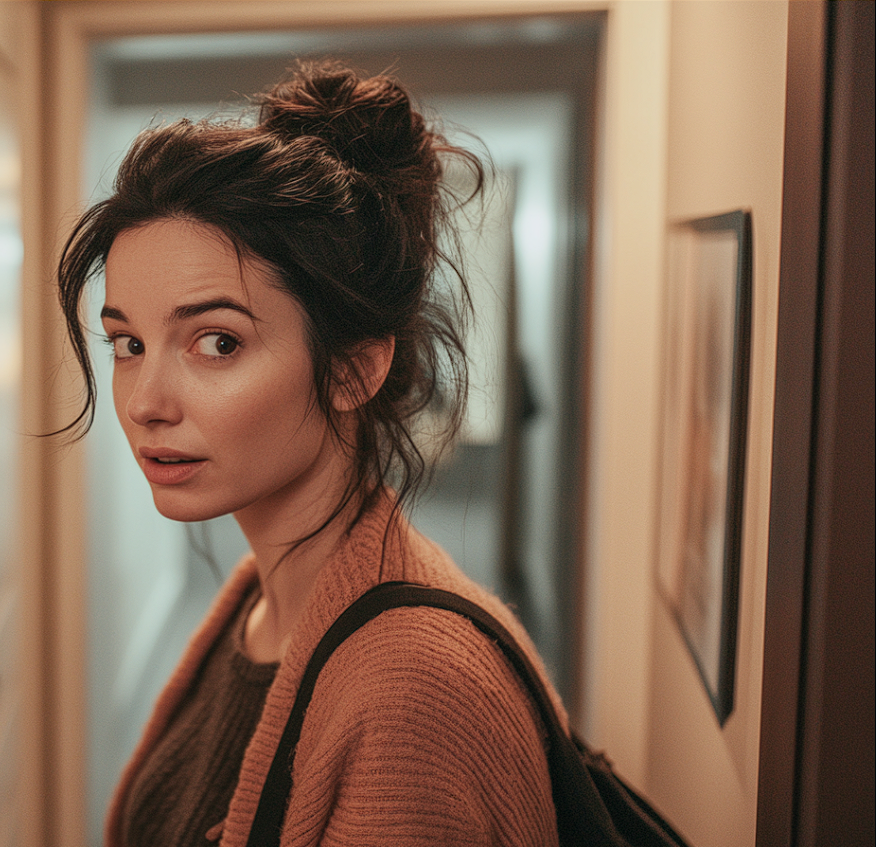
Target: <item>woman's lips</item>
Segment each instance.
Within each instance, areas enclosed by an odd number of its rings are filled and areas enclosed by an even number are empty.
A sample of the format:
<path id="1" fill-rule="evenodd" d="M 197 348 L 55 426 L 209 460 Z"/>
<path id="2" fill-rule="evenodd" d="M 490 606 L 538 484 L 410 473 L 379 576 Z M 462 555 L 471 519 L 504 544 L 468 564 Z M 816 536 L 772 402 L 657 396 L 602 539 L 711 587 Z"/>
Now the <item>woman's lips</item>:
<path id="1" fill-rule="evenodd" d="M 206 460 L 193 458 L 177 451 L 167 450 L 155 450 L 142 447 L 139 451 L 143 459 L 142 465 L 145 475 L 150 484 L 165 485 L 176 485 L 188 481 L 202 468 Z"/>

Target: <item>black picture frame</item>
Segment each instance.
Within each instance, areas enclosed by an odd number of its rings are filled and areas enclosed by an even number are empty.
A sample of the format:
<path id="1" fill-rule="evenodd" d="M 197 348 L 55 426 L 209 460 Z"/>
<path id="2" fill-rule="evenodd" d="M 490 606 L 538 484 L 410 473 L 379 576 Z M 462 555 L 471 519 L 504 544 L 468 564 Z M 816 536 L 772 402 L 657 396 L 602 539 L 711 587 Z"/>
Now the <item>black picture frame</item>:
<path id="1" fill-rule="evenodd" d="M 752 310 L 752 213 L 741 209 L 718 215 L 673 222 L 669 229 L 660 498 L 658 584 L 691 654 L 721 727 L 733 710 L 744 502 Z"/>

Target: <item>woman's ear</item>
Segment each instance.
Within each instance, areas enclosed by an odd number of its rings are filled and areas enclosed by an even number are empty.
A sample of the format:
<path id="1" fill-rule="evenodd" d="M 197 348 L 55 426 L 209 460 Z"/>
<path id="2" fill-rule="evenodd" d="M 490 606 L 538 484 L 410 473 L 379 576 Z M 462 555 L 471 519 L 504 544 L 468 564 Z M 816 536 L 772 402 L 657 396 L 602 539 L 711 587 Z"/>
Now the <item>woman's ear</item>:
<path id="1" fill-rule="evenodd" d="M 391 336 L 384 339 L 375 339 L 364 342 L 357 346 L 347 362 L 340 366 L 331 390 L 332 407 L 338 412 L 350 412 L 365 404 L 376 395 L 388 375 L 393 359 L 395 347 L 395 339 Z"/>

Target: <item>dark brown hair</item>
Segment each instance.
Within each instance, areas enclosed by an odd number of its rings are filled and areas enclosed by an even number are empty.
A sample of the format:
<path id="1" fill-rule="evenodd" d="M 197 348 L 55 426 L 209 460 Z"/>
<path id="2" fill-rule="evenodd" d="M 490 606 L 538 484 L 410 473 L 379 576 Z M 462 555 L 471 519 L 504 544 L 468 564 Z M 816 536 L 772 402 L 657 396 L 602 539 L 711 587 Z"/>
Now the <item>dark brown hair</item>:
<path id="1" fill-rule="evenodd" d="M 272 268 L 280 287 L 301 304 L 308 317 L 317 402 L 330 423 L 334 422 L 329 390 L 342 367 L 348 373 L 352 355 L 364 341 L 395 338 L 395 353 L 387 379 L 374 397 L 358 409 L 354 476 L 348 498 L 359 492 L 364 503 L 385 484 L 394 483 L 402 500 L 415 492 L 427 473 L 427 464 L 412 432 L 417 415 L 440 398 L 445 444 L 456 434 L 464 411 L 467 377 L 461 323 L 471 304 L 447 225 L 453 207 L 469 198 L 459 198 L 442 182 L 446 157 L 458 157 L 474 175 L 475 195 L 483 188 L 484 172 L 480 161 L 428 127 L 402 87 L 387 74 L 365 79 L 337 63 L 300 64 L 289 78 L 258 98 L 260 110 L 257 124 L 180 121 L 141 132 L 121 164 L 111 196 L 92 207 L 81 217 L 64 249 L 59 268 L 59 293 L 74 351 L 85 376 L 86 396 L 80 415 L 63 431 L 85 434 L 93 419 L 96 389 L 81 312 L 82 293 L 88 280 L 102 269 L 115 238 L 123 231 L 160 219 L 183 218 L 217 227 L 229 238 L 241 257 L 254 257 Z"/>

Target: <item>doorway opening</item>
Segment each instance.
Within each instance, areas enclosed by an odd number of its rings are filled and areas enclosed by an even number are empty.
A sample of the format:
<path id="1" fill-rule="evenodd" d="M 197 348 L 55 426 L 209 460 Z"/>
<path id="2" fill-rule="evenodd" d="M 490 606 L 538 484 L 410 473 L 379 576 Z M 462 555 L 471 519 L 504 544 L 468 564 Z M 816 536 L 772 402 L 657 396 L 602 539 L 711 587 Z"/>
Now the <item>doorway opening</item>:
<path id="1" fill-rule="evenodd" d="M 579 16 L 317 31 L 132 37 L 100 41 L 93 46 L 85 185 L 102 185 L 89 200 L 99 200 L 136 133 L 156 120 L 240 114 L 249 95 L 280 78 L 295 57 L 333 56 L 371 74 L 391 69 L 427 113 L 439 116 L 446 134 L 458 143 L 484 145 L 497 172 L 483 229 L 469 238 L 471 279 L 477 316 L 470 342 L 473 390 L 466 434 L 453 455 L 440 465 L 432 487 L 411 511 L 412 522 L 445 548 L 468 573 L 516 606 L 563 694 L 576 691 L 578 629 L 579 537 L 583 365 L 581 339 L 587 311 L 593 122 L 600 17 Z M 186 528 L 160 517 L 115 419 L 109 394 L 109 361 L 98 354 L 99 401 L 89 457 L 90 750 L 89 843 L 100 843 L 100 825 L 107 798 L 148 714 L 149 708 L 218 587 L 205 557 L 226 574 L 247 547 L 232 517 Z"/>

